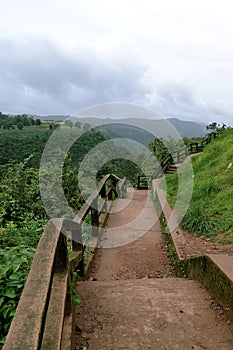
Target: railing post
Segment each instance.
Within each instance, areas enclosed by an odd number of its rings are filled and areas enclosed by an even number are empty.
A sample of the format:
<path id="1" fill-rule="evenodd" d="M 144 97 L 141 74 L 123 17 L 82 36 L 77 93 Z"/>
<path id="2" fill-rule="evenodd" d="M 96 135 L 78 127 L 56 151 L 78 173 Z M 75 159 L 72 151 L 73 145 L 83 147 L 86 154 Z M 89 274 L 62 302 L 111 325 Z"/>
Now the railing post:
<path id="1" fill-rule="evenodd" d="M 61 233 L 59 237 L 58 244 L 58 248 L 55 257 L 55 267 L 60 268 L 67 268 L 68 259 L 67 246 L 67 241 L 65 235 Z"/>
<path id="2" fill-rule="evenodd" d="M 177 154 L 177 163 L 181 162 L 180 161 L 180 151 L 178 149 Z"/>
<path id="3" fill-rule="evenodd" d="M 93 236 L 98 236 L 99 232 L 99 221 L 98 204 L 98 198 L 97 198 L 92 202 L 91 213 L 91 217 L 92 233 Z"/>
<path id="4" fill-rule="evenodd" d="M 71 231 L 72 235 L 72 247 L 73 251 L 76 251 L 83 250 L 82 233 L 82 228 L 81 223 L 80 225 Z"/>
<path id="5" fill-rule="evenodd" d="M 137 179 L 137 188 L 140 189 L 140 182 L 141 176 L 139 175 Z"/>
<path id="6" fill-rule="evenodd" d="M 100 193 L 101 197 L 102 198 L 106 198 L 106 183 L 105 183 L 102 188 Z"/>
<path id="7" fill-rule="evenodd" d="M 62 226 L 62 232 L 65 236 L 67 231 L 71 232 L 72 245 L 72 249 L 75 251 L 83 250 L 82 228 L 82 224 L 74 221 L 75 220 L 69 219 L 63 219 Z"/>
<path id="8" fill-rule="evenodd" d="M 74 221 L 70 219 L 63 219 L 62 231 L 65 235 L 66 230 L 71 232 L 72 246 L 73 251 L 82 251 L 83 249 L 82 231 L 82 227 L 81 224 Z"/>
<path id="9" fill-rule="evenodd" d="M 117 185 L 117 181 L 118 182 L 116 178 L 114 177 L 113 176 L 111 180 L 111 184 L 113 191 L 113 192 L 117 198 L 118 194 L 116 189 Z"/>
<path id="10" fill-rule="evenodd" d="M 125 179 L 121 180 L 118 181 L 116 186 L 117 188 L 118 197 L 122 199 L 123 197 L 124 199 L 124 195 L 126 191 L 125 186 L 126 188 L 126 183 L 125 185 L 126 179 L 124 178 Z"/>
<path id="11" fill-rule="evenodd" d="M 72 250 L 75 251 L 84 251 L 85 247 L 83 244 L 82 233 L 82 224 L 73 222 L 73 226 L 72 224 L 71 228 L 72 246 Z M 79 264 L 79 272 L 80 276 L 83 276 L 84 274 L 84 260 L 82 259 Z"/>

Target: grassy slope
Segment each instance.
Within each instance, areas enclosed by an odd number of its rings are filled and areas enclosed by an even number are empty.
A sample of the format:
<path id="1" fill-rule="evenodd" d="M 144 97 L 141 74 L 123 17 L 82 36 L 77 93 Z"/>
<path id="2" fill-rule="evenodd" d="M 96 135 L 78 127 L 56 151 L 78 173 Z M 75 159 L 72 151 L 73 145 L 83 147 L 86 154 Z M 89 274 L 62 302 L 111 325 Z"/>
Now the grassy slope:
<path id="1" fill-rule="evenodd" d="M 226 131 L 205 148 L 204 152 L 200 155 L 192 158 L 194 173 L 194 187 L 191 204 L 182 222 L 183 228 L 191 232 L 212 237 L 223 243 L 233 243 L 233 164 L 230 168 L 228 164 L 233 163 L 233 129 Z M 168 195 L 168 200 L 172 207 L 176 201 L 177 187 L 177 174 L 166 176 L 166 180 Z"/>

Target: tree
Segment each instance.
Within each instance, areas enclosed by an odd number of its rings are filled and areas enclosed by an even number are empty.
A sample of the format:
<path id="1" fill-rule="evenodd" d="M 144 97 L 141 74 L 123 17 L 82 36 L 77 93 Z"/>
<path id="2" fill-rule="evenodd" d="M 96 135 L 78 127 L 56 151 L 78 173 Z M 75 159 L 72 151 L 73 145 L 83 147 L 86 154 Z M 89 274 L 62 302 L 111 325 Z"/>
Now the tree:
<path id="1" fill-rule="evenodd" d="M 17 128 L 20 130 L 24 129 L 23 128 L 23 122 L 22 121 L 18 121 L 17 124 Z"/>
<path id="2" fill-rule="evenodd" d="M 207 131 L 208 130 L 215 131 L 219 133 L 223 132 L 225 129 L 229 129 L 230 127 L 223 123 L 221 124 L 223 125 L 218 124 L 215 122 L 212 123 L 206 126 Z"/>
<path id="3" fill-rule="evenodd" d="M 13 128 L 13 123 L 9 120 L 10 121 L 6 121 L 3 125 L 3 129 L 9 129 Z"/>
<path id="4" fill-rule="evenodd" d="M 65 120 L 65 125 L 71 127 L 72 129 L 73 125 L 73 122 L 70 120 Z"/>
<path id="5" fill-rule="evenodd" d="M 35 121 L 35 125 L 40 126 L 41 124 L 41 120 L 40 119 L 36 119 Z"/>
<path id="6" fill-rule="evenodd" d="M 76 124 L 74 126 L 80 129 L 81 129 L 81 127 L 82 123 L 78 121 L 74 123 Z"/>
<path id="7" fill-rule="evenodd" d="M 83 126 L 83 131 L 86 132 L 90 130 L 91 128 L 91 124 L 87 123 L 86 122 Z"/>
<path id="8" fill-rule="evenodd" d="M 217 131 L 219 125 L 220 127 L 220 124 L 215 123 L 217 122 L 213 122 L 205 127 L 207 128 L 205 129 L 210 130 Z"/>

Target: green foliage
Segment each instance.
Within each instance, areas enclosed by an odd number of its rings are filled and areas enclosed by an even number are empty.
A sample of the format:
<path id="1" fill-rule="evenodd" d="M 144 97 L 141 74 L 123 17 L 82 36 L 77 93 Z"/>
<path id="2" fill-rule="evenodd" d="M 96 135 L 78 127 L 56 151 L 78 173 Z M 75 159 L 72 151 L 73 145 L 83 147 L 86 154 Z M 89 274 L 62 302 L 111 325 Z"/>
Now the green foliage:
<path id="1" fill-rule="evenodd" d="M 192 159 L 194 174 L 194 186 L 191 203 L 187 212 L 183 219 L 182 224 L 184 228 L 199 235 L 203 235 L 211 237 L 216 237 L 216 240 L 220 239 L 221 243 L 225 243 L 232 242 L 233 238 L 233 221 L 232 217 L 233 207 L 233 168 L 232 164 L 233 144 L 233 129 L 226 129 L 204 149 L 203 153 L 193 158 Z M 177 199 L 178 180 L 177 174 L 166 176 L 167 196 L 169 202 L 173 207 Z"/>
<path id="2" fill-rule="evenodd" d="M 0 166 L 0 227 L 6 227 L 7 223 L 13 221 L 16 225 L 21 226 L 25 221 L 35 219 L 40 219 L 45 217 L 45 212 L 40 197 L 40 193 L 38 183 L 38 172 L 37 170 L 26 167 L 27 159 L 24 163 L 14 164 L 8 164 L 4 166 Z"/>
<path id="3" fill-rule="evenodd" d="M 71 284 L 70 282 L 71 295 L 72 301 L 74 305 L 80 305 L 79 293 L 76 288 L 76 284 L 79 279 L 80 281 L 80 278 L 77 272 L 75 271 L 74 270 L 71 274 Z"/>
<path id="4" fill-rule="evenodd" d="M 222 132 L 226 129 L 228 128 L 229 129 L 226 124 L 221 124 L 223 125 L 216 123 L 218 122 L 213 122 L 205 127 L 207 128 L 205 129 L 213 131 Z"/>
<path id="5" fill-rule="evenodd" d="M 0 315 L 0 343 L 3 343 L 6 336 L 12 319 L 15 313 L 16 307 L 23 289 L 35 250 L 34 248 L 27 248 L 19 246 L 20 247 L 13 247 L 6 249 L 0 249 Z"/>
<path id="6" fill-rule="evenodd" d="M 0 342 L 3 342 L 8 330 L 19 300 L 30 266 L 34 252 L 47 221 L 45 212 L 40 197 L 38 182 L 38 171 L 26 167 L 27 160 L 23 163 L 15 164 L 9 164 L 0 166 L 0 276 L 0 292 L 1 296 L 0 303 Z"/>
<path id="7" fill-rule="evenodd" d="M 121 178 L 122 178 L 126 177 L 129 182 L 134 186 L 138 185 L 137 184 L 137 179 L 138 175 L 140 175 L 141 171 L 139 167 L 136 163 L 131 160 L 121 158 L 117 158 L 107 162 L 103 165 L 99 171 L 98 175 L 101 179 L 101 174 L 113 173 L 114 174 Z M 131 158 L 134 159 L 134 157 L 132 154 Z M 154 166 L 153 164 L 153 168 L 154 170 Z"/>
<path id="8" fill-rule="evenodd" d="M 25 114 L 20 115 L 12 116 L 7 115 L 0 112 L 0 130 L 1 128 L 6 129 L 13 129 L 17 128 L 21 130 L 22 130 L 24 126 L 28 126 L 39 125 L 40 121 L 38 118 L 36 122 L 32 117 L 31 117 Z"/>
<path id="9" fill-rule="evenodd" d="M 33 156 L 27 163 L 27 167 L 33 167 L 38 168 L 40 163 L 40 159 L 44 148 L 48 140 L 52 133 L 52 131 L 48 129 L 42 129 L 12 130 L 0 130 L 0 147 L 1 151 L 0 158 L 0 165 L 4 165 L 8 163 L 17 163 L 22 162 L 31 155 L 33 154 Z"/>

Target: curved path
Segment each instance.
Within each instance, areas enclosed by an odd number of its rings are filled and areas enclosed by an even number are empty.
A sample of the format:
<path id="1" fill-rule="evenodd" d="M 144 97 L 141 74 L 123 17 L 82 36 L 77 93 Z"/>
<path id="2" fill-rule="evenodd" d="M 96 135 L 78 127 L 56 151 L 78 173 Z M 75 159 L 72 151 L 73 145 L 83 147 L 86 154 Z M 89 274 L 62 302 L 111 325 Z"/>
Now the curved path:
<path id="1" fill-rule="evenodd" d="M 155 220 L 156 216 L 152 201 L 148 195 L 148 191 L 135 191 L 129 194 L 132 199 L 129 204 L 125 198 L 115 201 L 113 208 L 117 211 L 111 214 L 108 221 L 102 237 L 102 246 L 99 250 L 88 281 L 78 283 L 77 287 L 80 294 L 81 306 L 77 308 L 76 323 L 75 349 L 81 349 L 85 347 L 92 350 L 139 349 L 180 349 L 201 349 L 224 350 L 233 349 L 233 334 L 232 325 L 225 317 L 220 308 L 216 305 L 207 292 L 194 281 L 175 278 L 166 253 L 166 245 L 158 220 Z M 143 212 L 140 224 L 134 219 Z M 130 243 L 123 245 L 125 239 L 134 240 Z"/>

